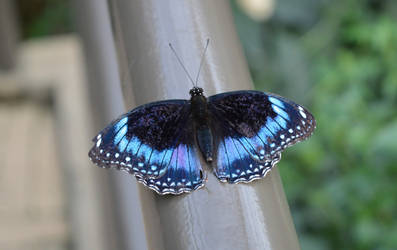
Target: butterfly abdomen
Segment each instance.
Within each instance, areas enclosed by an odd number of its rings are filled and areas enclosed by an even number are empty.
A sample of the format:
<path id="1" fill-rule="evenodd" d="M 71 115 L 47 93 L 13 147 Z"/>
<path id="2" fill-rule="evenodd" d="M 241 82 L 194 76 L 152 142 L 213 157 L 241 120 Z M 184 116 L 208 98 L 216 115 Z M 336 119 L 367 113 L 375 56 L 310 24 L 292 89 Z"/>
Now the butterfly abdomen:
<path id="1" fill-rule="evenodd" d="M 195 125 L 195 134 L 197 143 L 202 154 L 204 158 L 207 162 L 211 162 L 213 159 L 213 138 L 211 130 L 209 126 L 208 104 L 205 96 L 201 94 L 193 95 L 191 99 L 191 110 L 193 118 Z"/>
<path id="2" fill-rule="evenodd" d="M 203 155 L 203 156 L 207 162 L 212 162 L 213 158 L 213 138 L 211 130 L 207 127 L 205 128 L 200 128 L 196 129 L 196 135 L 197 141 L 199 148 Z"/>

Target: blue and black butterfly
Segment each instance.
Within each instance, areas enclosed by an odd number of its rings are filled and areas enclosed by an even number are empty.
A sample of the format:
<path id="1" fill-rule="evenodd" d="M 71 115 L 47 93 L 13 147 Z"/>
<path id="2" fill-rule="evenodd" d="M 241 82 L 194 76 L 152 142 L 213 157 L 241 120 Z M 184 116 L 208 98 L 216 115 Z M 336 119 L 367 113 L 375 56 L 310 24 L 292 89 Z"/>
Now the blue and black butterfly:
<path id="1" fill-rule="evenodd" d="M 264 177 L 280 159 L 282 151 L 287 147 L 305 139 L 311 135 L 316 125 L 314 118 L 306 109 L 295 103 L 277 95 L 258 91 L 239 91 L 223 93 L 206 98 L 203 93 L 203 89 L 195 86 L 190 91 L 191 100 L 168 100 L 151 103 L 138 107 L 123 115 L 98 134 L 93 140 L 95 144 L 88 154 L 91 160 L 100 167 L 121 169 L 135 176 L 139 182 L 161 194 L 177 194 L 186 193 L 204 186 L 206 177 L 200 158 L 211 166 L 219 181 L 233 183 L 247 182 Z"/>
<path id="2" fill-rule="evenodd" d="M 139 182 L 161 194 L 176 194 L 187 193 L 204 186 L 206 175 L 201 162 L 201 158 L 212 168 L 217 178 L 222 182 L 237 183 L 243 182 L 247 183 L 265 176 L 280 159 L 282 150 L 295 143 L 303 140 L 311 135 L 316 126 L 314 118 L 306 109 L 295 103 L 277 95 L 256 91 L 239 91 L 223 93 L 206 98 L 203 93 L 203 89 L 197 86 L 198 79 L 204 56 L 209 43 L 208 38 L 195 83 L 189 74 L 171 44 L 168 44 L 194 86 L 190 91 L 191 100 L 168 100 L 146 104 L 132 110 L 113 122 L 96 136 L 93 140 L 95 144 L 88 154 L 91 160 L 101 168 L 114 168 L 125 171 L 135 176 Z"/>

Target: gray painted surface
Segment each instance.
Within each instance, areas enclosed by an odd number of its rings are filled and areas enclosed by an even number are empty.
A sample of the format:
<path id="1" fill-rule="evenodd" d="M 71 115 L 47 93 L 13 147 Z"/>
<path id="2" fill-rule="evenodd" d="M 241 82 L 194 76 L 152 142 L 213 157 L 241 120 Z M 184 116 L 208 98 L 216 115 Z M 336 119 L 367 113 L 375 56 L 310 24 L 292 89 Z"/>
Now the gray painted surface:
<path id="1" fill-rule="evenodd" d="M 85 1 L 74 1 L 77 26 L 83 42 L 88 80 L 89 95 L 91 103 L 91 107 L 93 123 L 92 137 L 93 136 L 121 114 L 125 112 L 121 88 L 117 58 L 111 27 L 108 6 L 106 0 L 89 0 Z M 134 177 L 117 171 L 111 171 L 94 169 L 101 172 L 102 178 L 97 180 L 101 188 L 97 190 L 101 197 L 102 213 L 101 222 L 103 226 L 101 230 L 103 233 L 101 240 L 103 249 L 146 249 L 146 244 L 140 200 L 138 196 L 137 184 Z"/>
<path id="2" fill-rule="evenodd" d="M 122 75 L 126 76 L 122 86 L 126 104 L 131 108 L 137 105 L 156 100 L 174 98 L 188 98 L 188 91 L 192 87 L 188 79 L 167 45 L 171 41 L 189 72 L 195 77 L 206 38 L 211 39 L 204 66 L 200 77 L 199 86 L 204 87 L 206 96 L 225 91 L 253 88 L 247 67 L 235 30 L 230 8 L 227 0 L 211 1 L 145 0 L 123 1 L 110 1 L 111 15 Z M 207 186 L 188 195 L 176 196 L 160 196 L 139 185 L 148 249 L 300 249 L 277 169 L 264 179 L 248 184 L 229 185 L 220 183 L 209 171 Z"/>

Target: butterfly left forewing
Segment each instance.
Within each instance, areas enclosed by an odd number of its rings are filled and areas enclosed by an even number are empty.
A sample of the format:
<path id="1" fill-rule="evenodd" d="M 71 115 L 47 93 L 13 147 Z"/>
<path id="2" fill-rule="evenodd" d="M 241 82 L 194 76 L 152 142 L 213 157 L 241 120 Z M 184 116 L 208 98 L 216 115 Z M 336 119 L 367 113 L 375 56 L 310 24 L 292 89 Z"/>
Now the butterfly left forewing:
<path id="1" fill-rule="evenodd" d="M 141 106 L 122 116 L 98 134 L 93 140 L 95 144 L 89 153 L 91 160 L 99 166 L 105 168 L 114 168 L 126 171 L 136 176 L 139 181 L 161 194 L 171 193 L 177 194 L 200 188 L 203 184 L 201 170 L 201 165 L 196 161 L 197 155 L 193 148 L 194 142 L 189 109 L 189 103 L 185 100 L 169 100 Z"/>
<path id="2" fill-rule="evenodd" d="M 276 95 L 263 93 L 258 91 L 236 91 L 217 95 L 209 97 L 209 108 L 214 118 L 218 135 L 217 160 L 215 172 L 220 180 L 227 180 L 232 183 L 241 182 L 247 182 L 262 177 L 279 161 L 281 151 L 287 147 L 310 136 L 315 126 L 315 122 L 313 116 L 304 108 L 294 103 Z"/>

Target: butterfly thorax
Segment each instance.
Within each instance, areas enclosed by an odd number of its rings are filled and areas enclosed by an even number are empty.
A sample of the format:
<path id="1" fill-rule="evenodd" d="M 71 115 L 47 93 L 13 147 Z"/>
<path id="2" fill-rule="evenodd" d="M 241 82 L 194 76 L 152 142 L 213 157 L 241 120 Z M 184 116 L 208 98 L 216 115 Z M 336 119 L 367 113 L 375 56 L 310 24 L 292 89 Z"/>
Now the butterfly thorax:
<path id="1" fill-rule="evenodd" d="M 196 139 L 200 150 L 203 156 L 207 162 L 211 162 L 213 158 L 213 139 L 211 130 L 209 124 L 208 104 L 207 99 L 204 95 L 202 88 L 195 87 L 190 90 L 191 100 L 190 99 L 191 105 L 191 111 L 194 123 L 194 127 Z"/>
<path id="2" fill-rule="evenodd" d="M 205 96 L 201 95 L 196 95 L 198 96 L 192 96 L 191 101 L 191 110 L 194 121 L 199 127 L 208 125 L 207 119 L 208 121 L 208 115 L 207 100 Z"/>

